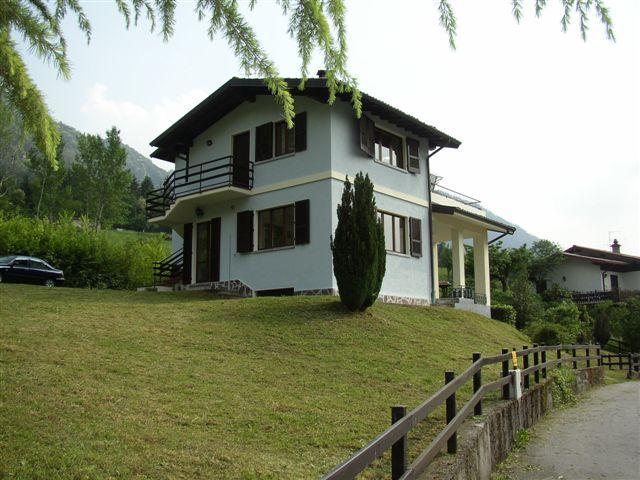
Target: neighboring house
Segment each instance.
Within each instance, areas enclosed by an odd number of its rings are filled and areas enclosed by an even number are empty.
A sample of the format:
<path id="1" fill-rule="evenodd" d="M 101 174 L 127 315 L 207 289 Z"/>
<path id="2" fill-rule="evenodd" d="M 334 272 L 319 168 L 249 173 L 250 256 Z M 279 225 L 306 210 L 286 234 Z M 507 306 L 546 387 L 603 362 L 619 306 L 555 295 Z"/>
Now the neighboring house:
<path id="1" fill-rule="evenodd" d="M 564 261 L 552 274 L 548 280 L 551 284 L 556 284 L 574 293 L 575 299 L 594 300 L 611 297 L 617 297 L 617 293 L 622 290 L 640 291 L 640 257 L 620 253 L 620 244 L 615 239 L 610 251 L 578 246 L 573 246 L 564 251 Z M 606 293 L 613 292 L 614 295 L 594 295 L 602 292 Z"/>
<path id="2" fill-rule="evenodd" d="M 326 80 L 322 77 L 308 80 L 303 91 L 297 90 L 298 79 L 287 79 L 296 98 L 295 129 L 287 130 L 281 110 L 261 80 L 232 78 L 150 143 L 157 148 L 151 156 L 176 163 L 176 168 L 162 188 L 150 193 L 146 205 L 151 222 L 173 228 L 174 255 L 158 268 L 157 274 L 172 278 L 176 288 L 209 288 L 227 290 L 244 295 L 303 294 L 337 294 L 337 285 L 333 272 L 330 239 L 337 225 L 336 208 L 341 199 L 345 177 L 352 179 L 360 171 L 367 173 L 374 184 L 376 202 L 385 231 L 388 256 L 381 296 L 383 301 L 425 305 L 438 299 L 437 242 L 453 241 L 454 288 L 445 294 L 465 298 L 461 303 L 489 305 L 488 231 L 511 234 L 514 228 L 486 218 L 477 201 L 438 186 L 435 176 L 429 177 L 429 158 L 443 148 L 457 148 L 461 142 L 429 125 L 370 96 L 362 94 L 363 116 L 358 120 L 347 96 L 340 95 L 333 106 L 327 104 Z M 475 292 L 465 287 L 463 241 L 474 238 Z"/>

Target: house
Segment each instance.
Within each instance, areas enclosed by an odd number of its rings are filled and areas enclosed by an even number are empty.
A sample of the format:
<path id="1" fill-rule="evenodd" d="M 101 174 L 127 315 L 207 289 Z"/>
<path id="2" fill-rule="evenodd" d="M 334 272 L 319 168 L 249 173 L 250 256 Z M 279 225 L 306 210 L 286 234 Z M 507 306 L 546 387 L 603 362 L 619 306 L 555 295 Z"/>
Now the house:
<path id="1" fill-rule="evenodd" d="M 298 79 L 287 79 L 296 98 L 295 129 L 287 129 L 279 107 L 260 79 L 232 78 L 150 143 L 156 148 L 151 156 L 175 163 L 176 170 L 166 179 L 163 187 L 148 194 L 147 209 L 150 222 L 173 229 L 173 255 L 156 267 L 158 276 L 172 281 L 177 289 L 214 288 L 248 296 L 295 294 L 337 294 L 337 284 L 333 274 L 330 239 L 337 225 L 336 208 L 341 199 L 344 179 L 362 171 L 372 179 L 380 219 L 384 226 L 388 256 L 381 296 L 383 301 L 427 306 L 438 299 L 437 243 L 452 240 L 453 250 L 454 287 L 443 293 L 464 308 L 478 308 L 487 313 L 490 302 L 487 231 L 511 234 L 514 228 L 488 219 L 476 200 L 440 186 L 438 177 L 430 175 L 430 159 L 443 148 L 458 148 L 460 141 L 367 94 L 362 94 L 363 116 L 357 119 L 347 96 L 340 95 L 333 106 L 329 105 L 325 78 L 308 79 L 303 90 L 297 89 Z M 465 285 L 464 264 L 464 239 L 474 239 L 475 290 Z"/>
<path id="2" fill-rule="evenodd" d="M 609 251 L 574 245 L 563 252 L 564 261 L 550 276 L 549 283 L 558 285 L 574 293 L 574 299 L 582 303 L 588 303 L 608 298 L 617 299 L 619 291 L 640 291 L 640 257 L 620 253 L 621 244 L 615 238 Z"/>

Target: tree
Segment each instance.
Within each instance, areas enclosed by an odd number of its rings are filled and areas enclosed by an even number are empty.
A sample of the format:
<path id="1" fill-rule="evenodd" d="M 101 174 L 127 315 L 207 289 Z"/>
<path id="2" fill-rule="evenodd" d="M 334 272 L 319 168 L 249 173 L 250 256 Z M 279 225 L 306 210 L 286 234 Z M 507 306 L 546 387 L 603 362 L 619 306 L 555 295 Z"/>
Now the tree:
<path id="1" fill-rule="evenodd" d="M 353 189 L 348 177 L 345 181 L 341 204 L 337 208 L 338 224 L 331 242 L 334 272 L 337 281 L 339 293 L 342 302 L 350 311 L 363 311 L 374 303 L 379 294 L 386 268 L 386 255 L 383 225 L 378 221 L 372 183 L 368 177 L 358 173 L 355 178 Z"/>
<path id="2" fill-rule="evenodd" d="M 145 176 L 139 186 L 139 196 L 146 199 L 147 195 L 153 190 L 155 189 L 155 187 L 151 179 L 148 175 L 145 175 Z"/>
<path id="3" fill-rule="evenodd" d="M 20 116 L 6 101 L 0 93 L 0 207 L 7 208 L 15 199 L 16 195 L 21 196 L 16 192 L 21 191 L 18 184 L 18 180 L 22 173 L 23 165 L 23 161 L 26 156 L 24 137 L 21 133 L 20 120 Z"/>
<path id="4" fill-rule="evenodd" d="M 131 174 L 126 168 L 126 152 L 120 139 L 119 132 L 115 126 L 106 132 L 106 140 L 98 135 L 82 134 L 78 136 L 78 154 L 73 169 L 74 190 L 81 205 L 81 213 L 90 218 L 93 226 L 96 230 L 104 226 L 120 220 L 124 211 L 126 194 L 131 182 Z"/>
<path id="5" fill-rule="evenodd" d="M 530 249 L 531 255 L 529 259 L 529 273 L 530 277 L 537 285 L 546 280 L 549 276 L 564 260 L 564 256 L 562 250 L 557 244 L 547 240 L 537 240 Z"/>
<path id="6" fill-rule="evenodd" d="M 516 310 L 516 327 L 522 329 L 526 326 L 540 319 L 543 311 L 540 300 L 536 294 L 525 270 L 521 271 L 516 274 L 511 287 L 513 296 L 512 305 Z"/>
<path id="7" fill-rule="evenodd" d="M 493 279 L 500 281 L 503 293 L 508 290 L 508 281 L 512 266 L 511 257 L 508 249 L 502 249 L 502 242 L 499 241 L 489 246 L 489 254 L 490 276 Z"/>
<path id="8" fill-rule="evenodd" d="M 91 38 L 91 25 L 78 0 L 53 0 L 49 3 L 38 0 L 3 0 L 0 4 L 0 91 L 23 117 L 25 130 L 34 137 L 36 145 L 55 166 L 55 154 L 60 137 L 42 94 L 29 75 L 23 59 L 13 39 L 13 35 L 22 36 L 39 58 L 52 64 L 62 78 L 69 78 L 70 72 L 65 38 L 62 29 L 62 22 L 70 11 L 89 42 Z M 347 69 L 347 39 L 344 0 L 283 0 L 278 3 L 289 20 L 288 32 L 296 41 L 301 63 L 302 88 L 308 75 L 309 65 L 315 48 L 319 48 L 323 55 L 329 91 L 328 102 L 332 105 L 338 92 L 350 93 L 357 117 L 361 111 L 361 100 L 356 80 Z M 293 127 L 294 101 L 286 81 L 281 77 L 275 64 L 261 45 L 254 31 L 238 9 L 238 0 L 197 0 L 195 10 L 198 19 L 208 21 L 207 32 L 211 40 L 222 34 L 229 44 L 246 73 L 260 76 L 281 107 L 289 128 Z M 149 18 L 152 32 L 158 24 L 165 42 L 174 34 L 176 0 L 113 0 L 128 26 L 137 24 L 141 16 Z M 560 0 L 564 7 L 562 29 L 566 31 L 573 14 L 578 16 L 582 35 L 585 40 L 592 9 L 605 27 L 608 39 L 615 40 L 610 16 L 603 0 Z M 437 0 L 441 25 L 448 34 L 451 47 L 455 48 L 457 22 L 450 0 Z M 519 23 L 523 15 L 522 0 L 511 0 L 513 16 Z M 546 0 L 535 0 L 536 17 L 546 5 Z M 249 6 L 252 10 L 258 0 L 249 0 Z"/>

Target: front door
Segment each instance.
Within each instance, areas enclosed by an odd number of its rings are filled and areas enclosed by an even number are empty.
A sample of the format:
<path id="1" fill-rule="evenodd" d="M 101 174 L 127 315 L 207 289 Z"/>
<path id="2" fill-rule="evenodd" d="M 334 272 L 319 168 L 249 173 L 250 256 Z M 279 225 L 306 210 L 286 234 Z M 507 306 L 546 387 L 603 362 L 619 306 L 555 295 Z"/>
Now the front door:
<path id="1" fill-rule="evenodd" d="M 618 289 L 619 287 L 618 275 L 612 275 L 610 276 L 611 286 L 611 290 L 614 291 Z"/>
<path id="2" fill-rule="evenodd" d="M 250 186 L 250 131 L 233 136 L 233 185 L 235 186 L 247 188 Z"/>
<path id="3" fill-rule="evenodd" d="M 192 246 L 193 226 L 192 222 L 188 224 L 184 224 L 183 241 L 183 278 L 182 282 L 185 286 L 191 283 L 192 273 Z"/>
<path id="4" fill-rule="evenodd" d="M 210 221 L 197 224 L 196 241 L 196 282 L 198 283 L 219 281 L 220 271 L 220 250 L 221 218 L 215 218 Z"/>

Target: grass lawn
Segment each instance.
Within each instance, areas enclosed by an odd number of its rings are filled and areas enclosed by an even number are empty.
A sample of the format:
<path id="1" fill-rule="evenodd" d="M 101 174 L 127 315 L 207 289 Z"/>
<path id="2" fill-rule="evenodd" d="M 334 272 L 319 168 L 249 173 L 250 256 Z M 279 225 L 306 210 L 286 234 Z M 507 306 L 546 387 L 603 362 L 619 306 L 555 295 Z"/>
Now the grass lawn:
<path id="1" fill-rule="evenodd" d="M 171 246 L 170 234 L 167 240 L 165 237 L 166 233 L 156 232 L 141 232 L 129 230 L 103 230 L 104 235 L 111 241 L 122 243 L 133 240 L 148 240 L 156 238 L 164 239 L 167 246 L 170 250 Z"/>
<path id="2" fill-rule="evenodd" d="M 240 478 L 247 479 L 316 478 L 350 455 L 389 425 L 391 404 L 414 406 L 441 386 L 445 369 L 461 371 L 470 364 L 472 351 L 494 356 L 503 347 L 520 347 L 530 341 L 510 326 L 475 315 L 442 307 L 418 308 L 378 304 L 366 313 L 349 314 L 334 297 L 298 297 L 222 300 L 205 293 L 152 293 L 54 288 L 1 284 L 0 289 L 0 478 L 56 479 L 61 478 Z M 439 410 L 410 441 L 412 454 L 443 426 L 443 412 Z M 371 471 L 363 478 L 372 478 L 388 472 L 387 468 Z"/>

